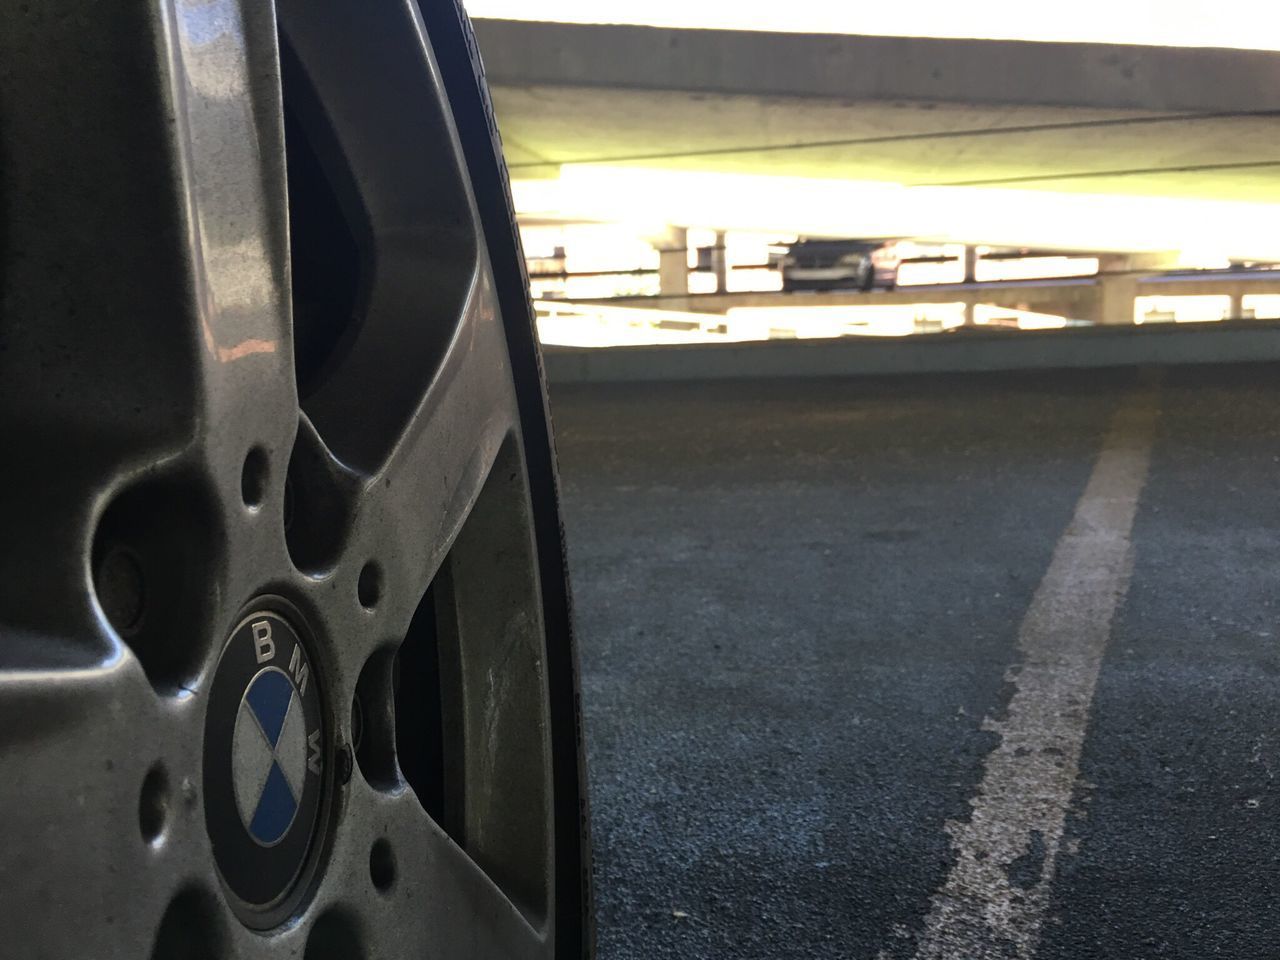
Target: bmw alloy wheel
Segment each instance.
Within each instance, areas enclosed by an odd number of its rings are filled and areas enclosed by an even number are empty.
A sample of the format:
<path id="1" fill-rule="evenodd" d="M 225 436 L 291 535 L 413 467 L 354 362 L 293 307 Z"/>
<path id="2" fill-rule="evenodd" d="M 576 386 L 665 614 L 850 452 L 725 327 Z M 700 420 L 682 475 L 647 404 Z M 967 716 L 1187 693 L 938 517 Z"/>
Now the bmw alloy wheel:
<path id="1" fill-rule="evenodd" d="M 547 411 L 509 196 L 470 28 L 453 0 L 277 0 L 156 0 L 130 4 L 35 0 L 0 6 L 0 662 L 0 942 L 21 957 L 580 957 L 590 952 L 589 863 L 574 659 Z"/>

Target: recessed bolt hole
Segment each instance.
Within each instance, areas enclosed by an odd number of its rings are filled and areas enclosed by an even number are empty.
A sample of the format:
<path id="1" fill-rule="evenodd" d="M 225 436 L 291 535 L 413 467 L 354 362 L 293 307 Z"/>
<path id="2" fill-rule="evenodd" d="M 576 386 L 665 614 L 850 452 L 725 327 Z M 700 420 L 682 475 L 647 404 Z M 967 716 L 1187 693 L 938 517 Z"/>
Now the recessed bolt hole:
<path id="1" fill-rule="evenodd" d="M 314 924 L 307 940 L 303 960 L 363 960 L 368 955 L 363 948 L 361 930 L 357 919 L 344 911 L 331 911 L 321 916 Z"/>
<path id="2" fill-rule="evenodd" d="M 395 865 L 394 856 L 389 841 L 384 838 L 380 838 L 373 843 L 370 855 L 370 873 L 371 879 L 376 889 L 384 893 L 390 890 L 395 880 Z"/>
<path id="3" fill-rule="evenodd" d="M 151 952 L 151 960 L 219 960 L 229 955 L 227 938 L 223 925 L 222 912 L 219 900 L 202 888 L 192 887 L 181 892 L 168 906 L 161 920 Z"/>
<path id="4" fill-rule="evenodd" d="M 222 599 L 208 586 L 221 568 L 226 539 L 212 489 L 184 469 L 171 474 L 153 476 L 119 492 L 101 516 L 92 542 L 91 571 L 95 599 L 103 618 L 137 658 L 154 688 L 163 695 L 178 695 L 189 686 L 209 652 L 203 631 L 192 631 L 192 624 L 207 622 Z"/>
<path id="5" fill-rule="evenodd" d="M 269 466 L 266 452 L 260 447 L 253 447 L 246 456 L 242 469 L 241 486 L 242 498 L 245 506 L 254 509 L 260 507 L 265 496 Z"/>
<path id="6" fill-rule="evenodd" d="M 169 805 L 169 788 L 167 776 L 162 765 L 156 764 L 148 772 L 143 780 L 139 806 L 139 821 L 142 838 L 148 843 L 155 843 L 163 833 Z"/>
<path id="7" fill-rule="evenodd" d="M 130 549 L 120 546 L 113 546 L 105 553 L 98 565 L 95 578 L 95 586 L 100 605 L 113 628 L 124 638 L 136 633 L 141 624 L 145 607 L 145 586 L 142 565 L 136 554 Z"/>
<path id="8" fill-rule="evenodd" d="M 358 600 L 365 609 L 371 609 L 376 606 L 381 596 L 382 590 L 382 575 L 380 567 L 375 562 L 368 562 L 363 568 L 359 576 L 357 587 Z"/>

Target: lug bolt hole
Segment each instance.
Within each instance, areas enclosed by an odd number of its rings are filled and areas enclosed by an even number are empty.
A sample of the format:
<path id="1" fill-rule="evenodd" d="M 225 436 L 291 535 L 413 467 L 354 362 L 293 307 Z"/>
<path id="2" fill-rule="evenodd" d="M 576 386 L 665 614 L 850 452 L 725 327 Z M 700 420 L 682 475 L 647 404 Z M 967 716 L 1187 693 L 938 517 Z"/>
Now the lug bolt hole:
<path id="1" fill-rule="evenodd" d="M 394 856 L 389 841 L 384 838 L 380 838 L 373 843 L 370 854 L 370 877 L 376 889 L 384 893 L 388 892 L 394 883 L 396 872 Z"/>
<path id="2" fill-rule="evenodd" d="M 120 546 L 109 548 L 99 563 L 95 579 L 95 588 L 104 613 L 114 629 L 123 637 L 130 637 L 140 629 L 145 607 L 145 581 L 141 562 L 133 550 Z"/>
<path id="3" fill-rule="evenodd" d="M 360 604 L 367 609 L 372 609 L 377 605 L 382 593 L 382 571 L 376 563 L 371 561 L 364 566 L 359 575 L 357 586 L 357 594 Z"/>
<path id="4" fill-rule="evenodd" d="M 158 763 L 147 772 L 142 785 L 139 806 L 139 820 L 141 835 L 145 842 L 152 844 L 159 840 L 164 830 L 169 806 L 169 789 L 168 778 L 162 765 Z"/>
<path id="5" fill-rule="evenodd" d="M 247 508 L 256 509 L 261 506 L 266 490 L 269 467 L 267 455 L 263 448 L 255 446 L 246 455 L 242 470 L 241 485 L 242 500 Z"/>

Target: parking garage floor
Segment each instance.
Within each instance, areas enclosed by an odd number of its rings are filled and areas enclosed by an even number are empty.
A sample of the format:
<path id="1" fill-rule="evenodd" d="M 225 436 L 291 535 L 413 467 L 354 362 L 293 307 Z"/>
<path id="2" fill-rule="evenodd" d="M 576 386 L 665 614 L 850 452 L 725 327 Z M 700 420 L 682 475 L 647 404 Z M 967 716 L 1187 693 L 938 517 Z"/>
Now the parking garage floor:
<path id="1" fill-rule="evenodd" d="M 552 389 L 583 662 L 602 960 L 709 957 L 936 958 L 1267 958 L 1280 956 L 1280 669 L 1280 368 L 1251 367 L 853 380 L 614 385 Z"/>

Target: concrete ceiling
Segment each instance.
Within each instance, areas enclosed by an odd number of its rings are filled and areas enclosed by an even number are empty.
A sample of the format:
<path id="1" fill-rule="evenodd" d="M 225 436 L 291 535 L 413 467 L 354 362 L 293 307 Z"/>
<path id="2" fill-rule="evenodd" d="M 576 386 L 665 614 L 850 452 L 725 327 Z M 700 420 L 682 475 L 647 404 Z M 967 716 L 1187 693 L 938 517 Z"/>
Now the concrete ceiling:
<path id="1" fill-rule="evenodd" d="M 765 34 L 479 20 L 476 26 L 513 177 L 555 177 L 560 163 L 605 161 L 642 167 L 941 185 L 1001 186 L 1021 189 L 1280 203 L 1280 53 L 1000 41 Z"/>
<path id="2" fill-rule="evenodd" d="M 513 177 L 555 176 L 561 163 L 602 162 L 656 168 L 895 182 L 913 185 L 995 185 L 1033 189 L 1280 203 L 1280 117 L 1191 116 L 1077 107 L 982 106 L 914 101 L 851 101 L 597 88 L 497 85 L 492 92 Z"/>

